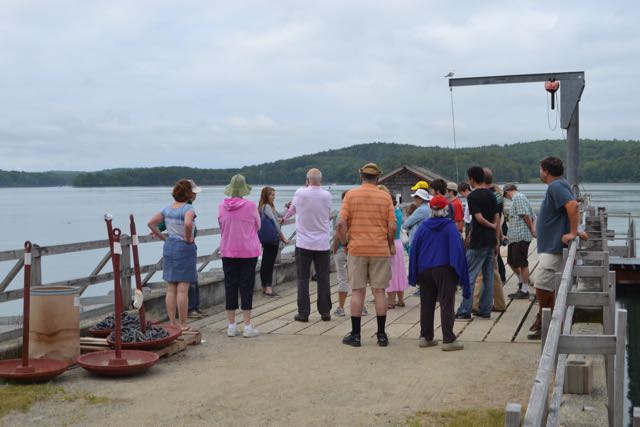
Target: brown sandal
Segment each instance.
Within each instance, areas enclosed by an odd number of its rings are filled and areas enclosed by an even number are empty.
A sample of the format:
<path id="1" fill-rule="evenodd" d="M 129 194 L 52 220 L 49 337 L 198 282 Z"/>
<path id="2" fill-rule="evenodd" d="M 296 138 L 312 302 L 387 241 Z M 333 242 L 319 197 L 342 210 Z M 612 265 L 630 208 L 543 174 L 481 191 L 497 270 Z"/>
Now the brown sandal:
<path id="1" fill-rule="evenodd" d="M 398 307 L 405 307 L 405 305 L 404 301 L 400 302 L 396 302 L 398 303 L 394 304 Z"/>
<path id="2" fill-rule="evenodd" d="M 396 305 L 395 304 L 391 304 L 391 303 L 387 305 L 387 309 L 394 309 Z"/>

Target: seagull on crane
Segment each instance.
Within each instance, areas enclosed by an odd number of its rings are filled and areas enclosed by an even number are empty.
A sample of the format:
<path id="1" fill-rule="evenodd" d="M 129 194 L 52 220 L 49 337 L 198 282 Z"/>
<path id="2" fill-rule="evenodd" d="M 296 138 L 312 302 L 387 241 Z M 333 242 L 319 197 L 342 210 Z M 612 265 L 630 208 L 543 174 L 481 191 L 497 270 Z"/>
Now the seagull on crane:
<path id="1" fill-rule="evenodd" d="M 451 71 L 443 77 L 447 78 L 450 78 L 454 76 L 455 72 L 455 70 L 453 70 Z"/>

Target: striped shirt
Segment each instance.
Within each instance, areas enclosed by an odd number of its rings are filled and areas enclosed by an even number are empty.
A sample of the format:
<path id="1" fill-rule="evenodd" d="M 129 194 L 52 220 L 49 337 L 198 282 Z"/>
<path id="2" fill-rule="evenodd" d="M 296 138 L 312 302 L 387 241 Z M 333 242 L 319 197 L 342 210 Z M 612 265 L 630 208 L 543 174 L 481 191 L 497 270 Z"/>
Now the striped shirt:
<path id="1" fill-rule="evenodd" d="M 390 256 L 389 243 L 388 239 L 389 223 L 396 223 L 396 218 L 391 198 L 388 193 L 371 184 L 365 183 L 358 188 L 348 191 L 343 201 L 339 217 L 347 222 L 348 246 L 348 254 L 354 256 Z"/>
<path id="2" fill-rule="evenodd" d="M 535 214 L 526 196 L 518 191 L 513 196 L 509 214 L 509 226 L 507 234 L 510 243 L 525 241 L 529 242 L 532 240 L 532 236 L 527 225 L 522 216 L 528 215 L 532 222 L 535 220 Z"/>

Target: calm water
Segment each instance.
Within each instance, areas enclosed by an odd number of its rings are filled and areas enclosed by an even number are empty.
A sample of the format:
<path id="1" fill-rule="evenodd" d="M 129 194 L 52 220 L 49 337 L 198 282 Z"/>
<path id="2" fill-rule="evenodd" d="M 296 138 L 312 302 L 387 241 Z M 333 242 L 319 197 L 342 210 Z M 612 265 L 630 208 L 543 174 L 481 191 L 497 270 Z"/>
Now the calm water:
<path id="1" fill-rule="evenodd" d="M 50 188 L 0 189 L 0 196 L 4 201 L 1 215 L 3 231 L 0 235 L 0 251 L 22 248 L 26 239 L 43 246 L 94 240 L 107 239 L 103 215 L 108 212 L 114 216 L 114 227 L 120 227 L 124 233 L 129 234 L 129 214 L 135 214 L 139 234 L 147 234 L 146 222 L 153 214 L 171 202 L 170 188 L 149 188 L 145 187 L 119 188 L 81 188 L 60 187 Z M 640 285 L 618 288 L 618 303 L 629 310 L 628 378 L 628 396 L 636 407 L 640 405 L 640 309 Z M 594 206 L 605 206 L 610 214 L 640 216 L 640 184 L 585 184 L 581 190 L 590 194 Z M 82 253 L 43 257 L 42 270 L 44 283 L 84 276 L 90 273 L 104 254 L 103 250 Z M 208 228 L 217 227 L 217 206 L 223 198 L 224 186 L 205 187 L 194 204 L 197 214 L 197 228 Z M 526 194 L 536 209 L 542 200 L 546 186 L 542 184 L 521 184 L 519 189 Z M 140 256 L 142 264 L 154 263 L 161 257 L 161 243 L 141 245 Z M 291 199 L 297 186 L 274 186 L 277 192 L 276 204 L 279 209 L 283 209 L 283 204 Z M 217 236 L 197 238 L 199 254 L 211 253 L 219 245 Z M 21 314 L 22 308 L 21 302 L 0 303 L 0 314 L 4 316 Z M 611 217 L 609 221 L 609 227 L 619 233 L 627 233 L 628 219 Z M 109 283 L 90 287 L 84 296 L 104 295 L 113 287 Z M 332 194 L 335 208 L 339 208 L 341 192 L 351 186 L 332 186 L 330 190 Z M 4 277 L 14 263 L 3 261 L 0 265 L 0 277 Z M 257 201 L 262 185 L 256 185 L 249 199 Z M 22 286 L 22 276 L 18 276 L 8 289 L 14 289 Z M 289 225 L 284 231 L 289 234 L 294 230 Z M 633 407 L 628 400 L 627 408 Z"/>

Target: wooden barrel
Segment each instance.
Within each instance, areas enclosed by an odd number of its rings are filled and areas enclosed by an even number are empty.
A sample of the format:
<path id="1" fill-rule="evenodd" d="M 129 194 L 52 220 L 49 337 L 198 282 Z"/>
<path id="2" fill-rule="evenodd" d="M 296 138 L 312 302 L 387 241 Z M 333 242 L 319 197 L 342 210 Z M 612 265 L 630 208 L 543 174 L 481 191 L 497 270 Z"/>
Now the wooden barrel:
<path id="1" fill-rule="evenodd" d="M 42 286 L 31 289 L 30 319 L 29 332 L 29 358 L 45 358 L 65 361 L 73 364 L 80 355 L 80 338 L 79 287 L 61 286 Z"/>

